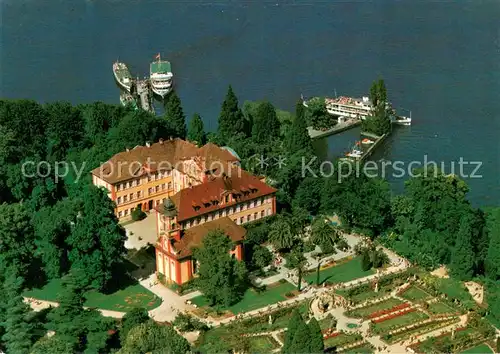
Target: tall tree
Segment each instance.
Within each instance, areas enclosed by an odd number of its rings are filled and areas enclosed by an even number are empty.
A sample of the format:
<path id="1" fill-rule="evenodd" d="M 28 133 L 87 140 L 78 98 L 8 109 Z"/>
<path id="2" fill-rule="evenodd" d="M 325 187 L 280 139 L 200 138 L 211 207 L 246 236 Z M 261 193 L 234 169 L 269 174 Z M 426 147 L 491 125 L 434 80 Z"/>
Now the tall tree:
<path id="1" fill-rule="evenodd" d="M 65 340 L 56 335 L 51 337 L 43 337 L 35 343 L 31 350 L 30 354 L 45 354 L 49 353 L 68 354 L 72 354 L 74 353 L 72 344 L 64 341 Z"/>
<path id="2" fill-rule="evenodd" d="M 11 269 L 4 285 L 3 284 L 7 298 L 6 319 L 4 323 L 5 333 L 2 338 L 5 343 L 9 353 L 27 353 L 32 346 L 33 330 L 33 326 L 30 320 L 30 308 L 23 300 L 22 294 L 23 288 L 23 278 L 18 276 L 16 271 Z"/>
<path id="3" fill-rule="evenodd" d="M 57 307 L 48 314 L 49 323 L 48 328 L 52 329 L 56 332 L 58 337 L 67 343 L 71 343 L 75 350 L 81 349 L 81 343 L 85 333 L 85 325 L 82 320 L 84 311 L 83 306 L 84 301 L 83 292 L 84 290 L 81 285 L 82 281 L 80 278 L 84 276 L 83 272 L 78 269 L 73 269 L 62 279 L 63 289 L 58 298 L 59 306 Z"/>
<path id="4" fill-rule="evenodd" d="M 252 139 L 257 143 L 267 143 L 279 137 L 280 131 L 280 123 L 277 117 L 276 111 L 273 105 L 269 101 L 264 101 L 259 104 L 254 119 L 252 130 Z"/>
<path id="5" fill-rule="evenodd" d="M 500 280 L 500 208 L 496 208 L 488 215 L 488 219 L 487 225 L 489 237 L 489 246 L 488 248 L 485 262 L 486 274 L 490 279 L 495 280 Z"/>
<path id="6" fill-rule="evenodd" d="M 0 205 L 0 264 L 7 265 L 12 264 L 17 262 L 21 276 L 27 270 L 27 266 L 33 261 L 33 254 L 34 250 L 33 243 L 34 236 L 30 218 L 25 208 L 22 204 L 7 204 Z"/>
<path id="7" fill-rule="evenodd" d="M 308 133 L 306 120 L 305 113 L 306 112 L 302 100 L 299 100 L 296 105 L 296 111 L 294 119 L 286 137 L 285 144 L 286 142 L 286 149 L 291 152 L 292 152 L 304 149 L 312 151 L 312 147 L 311 140 Z"/>
<path id="8" fill-rule="evenodd" d="M 323 353 L 324 349 L 324 344 L 323 337 L 321 329 L 317 320 L 313 317 L 309 322 L 308 325 L 310 336 L 310 353 Z"/>
<path id="9" fill-rule="evenodd" d="M 186 121 L 184 113 L 182 108 L 180 98 L 174 90 L 168 97 L 165 104 L 166 117 L 171 129 L 177 138 L 186 139 L 187 128 L 186 130 Z"/>
<path id="10" fill-rule="evenodd" d="M 238 100 L 230 84 L 225 99 L 222 104 L 221 110 L 218 121 L 218 134 L 221 140 L 225 142 L 232 137 L 241 133 L 245 136 L 248 136 L 250 132 L 250 126 L 248 122 L 245 118 L 241 110 L 238 106 Z"/>
<path id="11" fill-rule="evenodd" d="M 322 251 L 326 253 L 335 251 L 335 245 L 339 238 L 339 233 L 330 223 L 326 221 L 324 217 L 316 218 L 311 227 L 311 241 L 315 244 L 320 246 Z"/>
<path id="12" fill-rule="evenodd" d="M 290 353 L 311 353 L 311 337 L 309 328 L 306 323 L 302 319 L 299 323 L 295 333 L 291 344 L 289 350 Z"/>
<path id="13" fill-rule="evenodd" d="M 188 128 L 187 139 L 196 145 L 201 146 L 206 143 L 206 135 L 204 129 L 204 125 L 200 115 L 196 112 L 191 119 Z"/>
<path id="14" fill-rule="evenodd" d="M 43 208 L 34 214 L 34 219 L 36 253 L 41 259 L 44 264 L 44 270 L 49 279 L 58 278 L 69 270 L 70 263 L 68 257 L 69 246 L 66 243 L 67 236 L 71 234 L 71 222 L 75 223 L 77 215 L 75 211 L 76 207 L 71 199 L 67 199 L 60 202 L 53 207 L 47 207 Z"/>
<path id="15" fill-rule="evenodd" d="M 363 130 L 380 136 L 391 131 L 391 123 L 390 116 L 392 113 L 392 108 L 388 107 L 387 96 L 387 92 L 384 81 L 383 79 L 378 79 L 372 83 L 370 90 L 370 98 L 373 108 L 371 113 L 362 123 Z"/>
<path id="16" fill-rule="evenodd" d="M 292 313 L 291 317 L 288 323 L 287 329 L 285 333 L 285 337 L 283 346 L 282 351 L 284 353 L 292 353 L 290 349 L 293 341 L 293 339 L 301 323 L 305 322 L 304 321 L 300 313 L 296 308 Z"/>
<path id="17" fill-rule="evenodd" d="M 195 251 L 195 257 L 200 263 L 198 283 L 201 290 L 210 303 L 210 305 L 221 305 L 228 306 L 238 301 L 241 297 L 247 285 L 247 272 L 244 263 L 232 258 L 229 253 L 232 247 L 232 243 L 226 234 L 220 231 L 209 232 L 204 239 L 201 247 Z"/>
<path id="18" fill-rule="evenodd" d="M 333 116 L 329 114 L 326 107 L 326 103 L 324 98 L 320 98 L 318 99 L 314 99 L 308 102 L 308 111 L 310 119 L 310 122 L 313 128 L 317 130 L 326 130 L 331 128 L 336 125 L 337 121 L 333 117 Z"/>
<path id="19" fill-rule="evenodd" d="M 276 220 L 271 226 L 269 233 L 269 240 L 273 245 L 277 249 L 281 250 L 286 249 L 290 249 L 293 245 L 295 239 L 295 235 L 292 228 L 289 218 L 280 215 Z"/>
<path id="20" fill-rule="evenodd" d="M 69 255 L 72 266 L 84 270 L 86 277 L 86 281 L 92 288 L 99 289 L 103 289 L 111 279 L 114 271 L 117 270 L 123 259 L 123 255 L 125 251 L 124 242 L 126 238 L 124 230 L 119 224 L 114 212 L 114 202 L 107 196 L 107 192 L 92 185 L 85 188 L 84 193 L 81 197 L 81 206 L 78 217 L 71 234 L 67 241 L 71 248 Z"/>
<path id="21" fill-rule="evenodd" d="M 454 249 L 451 258 L 450 270 L 453 275 L 462 280 L 469 280 L 472 278 L 474 270 L 474 254 L 471 237 L 472 235 L 471 222 L 471 218 L 465 218 L 461 220 Z"/>

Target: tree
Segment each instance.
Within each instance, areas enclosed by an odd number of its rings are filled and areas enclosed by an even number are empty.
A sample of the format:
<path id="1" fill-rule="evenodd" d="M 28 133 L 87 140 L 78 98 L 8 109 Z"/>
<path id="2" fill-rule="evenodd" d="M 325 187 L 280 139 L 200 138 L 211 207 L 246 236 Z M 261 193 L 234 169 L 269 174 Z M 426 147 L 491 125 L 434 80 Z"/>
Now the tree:
<path id="1" fill-rule="evenodd" d="M 311 353 L 311 339 L 310 330 L 306 323 L 302 320 L 300 321 L 295 333 L 291 344 L 289 350 L 290 353 Z"/>
<path id="2" fill-rule="evenodd" d="M 33 230 L 31 224 L 30 217 L 25 208 L 22 204 L 7 204 L 5 203 L 0 205 L 0 264 L 6 265 L 18 263 L 20 274 L 21 276 L 28 266 L 33 260 Z"/>
<path id="3" fill-rule="evenodd" d="M 182 354 L 190 352 L 190 346 L 186 339 L 178 334 L 173 328 L 172 326 L 155 324 L 155 322 L 151 320 L 140 324 L 131 329 L 128 334 L 124 345 L 118 353 L 123 354 L 150 353 L 148 352 L 163 353 L 174 353 Z"/>
<path id="4" fill-rule="evenodd" d="M 225 99 L 222 104 L 221 110 L 218 121 L 218 134 L 222 141 L 226 142 L 230 137 L 242 133 L 246 138 L 250 132 L 250 127 L 242 112 L 238 106 L 238 100 L 230 84 Z"/>
<path id="5" fill-rule="evenodd" d="M 460 223 L 460 227 L 458 232 L 454 250 L 451 257 L 450 270 L 452 274 L 459 279 L 464 280 L 469 280 L 472 278 L 474 270 L 474 253 L 472 247 L 472 242 L 471 238 L 472 234 L 471 225 L 471 218 L 464 218 Z"/>
<path id="6" fill-rule="evenodd" d="M 370 253 L 368 250 L 364 250 L 362 254 L 360 255 L 362 256 L 361 261 L 361 267 L 363 271 L 367 271 L 371 269 L 372 267 L 372 263 L 370 255 Z"/>
<path id="7" fill-rule="evenodd" d="M 310 353 L 323 353 L 324 349 L 324 345 L 322 332 L 318 322 L 314 317 L 309 321 L 308 325 L 310 336 Z"/>
<path id="8" fill-rule="evenodd" d="M 495 208 L 488 217 L 487 228 L 488 226 L 489 241 L 489 245 L 486 256 L 485 265 L 486 274 L 490 279 L 495 280 L 500 280 L 500 208 Z"/>
<path id="9" fill-rule="evenodd" d="M 185 116 L 182 108 L 180 99 L 176 92 L 172 91 L 168 97 L 165 104 L 166 118 L 172 131 L 177 138 L 186 139 L 186 127 Z"/>
<path id="10" fill-rule="evenodd" d="M 86 281 L 91 287 L 99 290 L 104 288 L 112 278 L 113 272 L 121 262 L 125 251 L 124 244 L 125 238 L 125 233 L 122 227 L 118 225 L 118 221 L 114 213 L 114 202 L 107 196 L 107 192 L 92 185 L 85 187 L 81 201 L 81 206 L 79 210 L 79 216 L 71 234 L 67 241 L 71 248 L 69 255 L 72 266 L 84 270 L 86 277 Z"/>
<path id="11" fill-rule="evenodd" d="M 322 193 L 323 179 L 310 176 L 303 179 L 300 183 L 296 191 L 292 201 L 292 205 L 295 209 L 298 207 L 307 210 L 310 214 L 315 215 L 319 212 L 321 196 Z"/>
<path id="12" fill-rule="evenodd" d="M 286 217 L 280 215 L 272 225 L 271 225 L 269 233 L 269 240 L 275 248 L 280 250 L 292 248 L 295 238 L 291 225 L 290 220 Z"/>
<path id="13" fill-rule="evenodd" d="M 259 144 L 267 143 L 279 137 L 280 133 L 280 124 L 278 120 L 274 106 L 268 101 L 264 101 L 259 104 L 257 110 L 256 115 L 254 119 L 252 130 L 252 137 L 253 141 Z"/>
<path id="14" fill-rule="evenodd" d="M 202 120 L 199 114 L 195 113 L 190 121 L 187 135 L 187 139 L 198 146 L 203 146 L 206 142 L 206 135 L 204 129 L 204 125 Z"/>
<path id="15" fill-rule="evenodd" d="M 122 320 L 122 323 L 120 329 L 120 340 L 122 345 L 124 345 L 129 331 L 133 328 L 140 324 L 147 322 L 149 320 L 149 316 L 147 310 L 143 308 L 133 308 L 132 310 L 126 313 Z"/>
<path id="16" fill-rule="evenodd" d="M 69 270 L 70 264 L 68 257 L 69 246 L 66 243 L 66 238 L 71 232 L 71 222 L 76 222 L 75 206 L 71 199 L 66 199 L 57 203 L 54 207 L 45 207 L 35 213 L 33 219 L 35 238 L 34 242 L 36 246 L 36 255 L 40 256 L 44 266 L 44 271 L 49 279 L 58 278 Z"/>
<path id="17" fill-rule="evenodd" d="M 326 130 L 331 128 L 336 125 L 337 122 L 335 120 L 328 112 L 326 107 L 326 103 L 324 98 L 319 98 L 317 99 L 313 99 L 308 102 L 308 110 L 312 127 L 316 130 Z"/>
<path id="18" fill-rule="evenodd" d="M 49 324 L 48 327 L 54 330 L 59 338 L 67 343 L 71 343 L 76 350 L 81 349 L 80 346 L 85 333 L 85 325 L 82 320 L 82 315 L 84 312 L 83 306 L 84 300 L 83 293 L 84 289 L 80 286 L 81 282 L 80 278 L 84 276 L 83 272 L 78 269 L 73 269 L 62 279 L 63 289 L 58 298 L 59 306 L 52 310 L 48 315 Z"/>
<path id="19" fill-rule="evenodd" d="M 29 318 L 30 314 L 30 308 L 23 300 L 22 294 L 23 288 L 23 278 L 18 276 L 17 272 L 13 266 L 10 270 L 6 280 L 3 285 L 7 296 L 6 319 L 3 325 L 5 329 L 5 333 L 2 338 L 6 346 L 9 353 L 23 353 L 28 352 L 32 345 L 33 330 L 33 326 Z"/>
<path id="20" fill-rule="evenodd" d="M 311 228 L 311 240 L 314 244 L 319 245 L 324 253 L 334 252 L 336 243 L 339 238 L 339 233 L 330 223 L 326 221 L 324 217 L 318 217 L 313 221 Z"/>
<path id="21" fill-rule="evenodd" d="M 262 246 L 258 245 L 260 246 L 256 246 L 256 248 L 253 254 L 253 262 L 257 267 L 261 269 L 267 266 L 272 262 L 273 256 L 272 254 L 267 247 Z"/>
<path id="22" fill-rule="evenodd" d="M 305 108 L 301 99 L 296 103 L 296 112 L 295 117 L 290 128 L 286 137 L 285 144 L 287 150 L 291 152 L 301 150 L 303 149 L 312 151 L 312 146 L 311 139 L 308 134 L 306 121 L 305 114 Z"/>
<path id="23" fill-rule="evenodd" d="M 291 344 L 292 346 L 293 339 L 299 327 L 301 322 L 303 323 L 304 321 L 300 313 L 296 308 L 292 313 L 291 317 L 288 323 L 287 329 L 285 333 L 284 344 L 282 350 L 283 353 L 292 353 L 291 348 Z"/>
<path id="24" fill-rule="evenodd" d="M 370 114 L 362 123 L 362 130 L 375 134 L 379 136 L 389 133 L 392 127 L 391 125 L 390 114 L 392 114 L 392 109 L 388 106 L 387 97 L 387 93 L 384 81 L 382 78 L 373 82 L 370 91 L 370 98 L 373 106 Z"/>
<path id="25" fill-rule="evenodd" d="M 209 301 L 210 305 L 218 305 L 229 306 L 240 299 L 247 285 L 247 272 L 244 263 L 232 258 L 229 253 L 233 245 L 227 235 L 221 231 L 217 230 L 211 232 L 203 239 L 202 246 L 194 251 L 195 258 L 200 262 L 198 284 L 200 289 Z"/>
<path id="26" fill-rule="evenodd" d="M 110 336 L 110 330 L 114 332 L 115 324 L 114 319 L 103 317 L 99 311 L 94 309 L 95 310 L 86 310 L 82 315 L 80 321 L 83 325 L 85 329 L 85 341 L 84 339 L 85 347 L 85 354 L 109 352 L 109 347 L 108 340 Z"/>
<path id="27" fill-rule="evenodd" d="M 34 344 L 31 350 L 30 354 L 45 354 L 49 353 L 68 354 L 72 354 L 74 353 L 72 344 L 64 341 L 61 337 L 56 335 L 51 337 L 43 337 Z"/>

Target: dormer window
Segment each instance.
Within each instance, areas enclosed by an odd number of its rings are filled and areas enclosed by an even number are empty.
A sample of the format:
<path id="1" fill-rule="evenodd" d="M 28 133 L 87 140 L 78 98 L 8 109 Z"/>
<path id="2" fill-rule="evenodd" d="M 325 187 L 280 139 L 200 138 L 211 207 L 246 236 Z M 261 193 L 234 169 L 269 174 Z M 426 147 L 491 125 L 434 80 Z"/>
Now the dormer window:
<path id="1" fill-rule="evenodd" d="M 228 203 L 229 201 L 229 195 L 226 195 L 225 198 L 225 203 Z"/>
<path id="2" fill-rule="evenodd" d="M 203 198 L 201 201 L 202 202 L 204 207 L 210 207 L 211 205 L 211 203 L 207 200 Z"/>

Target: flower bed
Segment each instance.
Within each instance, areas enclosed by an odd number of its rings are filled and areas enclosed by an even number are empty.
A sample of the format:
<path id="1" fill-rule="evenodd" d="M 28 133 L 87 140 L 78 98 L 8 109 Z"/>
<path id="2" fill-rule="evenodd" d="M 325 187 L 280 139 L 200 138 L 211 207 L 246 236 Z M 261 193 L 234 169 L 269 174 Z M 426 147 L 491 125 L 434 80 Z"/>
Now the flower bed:
<path id="1" fill-rule="evenodd" d="M 454 318 L 447 320 L 434 320 L 421 323 L 413 327 L 406 329 L 400 330 L 396 330 L 395 333 L 390 333 L 382 336 L 382 340 L 389 344 L 391 344 L 405 340 L 410 337 L 427 333 L 450 325 L 460 320 L 458 318 Z"/>
<path id="2" fill-rule="evenodd" d="M 393 316 L 393 318 L 377 323 L 373 323 L 373 319 L 370 325 L 370 331 L 375 334 L 379 334 L 386 333 L 396 330 L 421 321 L 429 318 L 426 314 L 420 311 L 415 311 L 403 314 L 399 314 L 398 316 Z"/>
<path id="3" fill-rule="evenodd" d="M 407 314 L 413 312 L 417 311 L 416 310 L 415 308 L 411 308 L 407 309 L 398 313 L 389 314 L 388 316 L 383 317 L 375 319 L 372 320 L 372 323 L 378 323 L 393 319 Z"/>
<path id="4" fill-rule="evenodd" d="M 371 319 L 385 315 L 396 311 L 404 309 L 411 306 L 411 304 L 409 303 L 402 303 L 404 304 L 397 305 L 391 308 L 386 310 L 382 310 L 374 312 L 368 316 Z"/>
<path id="5" fill-rule="evenodd" d="M 336 332 L 339 333 L 335 336 L 324 339 L 324 344 L 325 348 L 338 347 L 345 346 L 360 340 L 362 340 L 362 336 L 360 334 L 354 333 L 354 334 L 342 332 Z"/>
<path id="6" fill-rule="evenodd" d="M 338 336 L 342 334 L 342 332 L 330 332 L 329 334 L 328 330 L 324 332 L 323 333 L 323 339 L 326 340 L 330 338 L 333 338 Z"/>
<path id="7" fill-rule="evenodd" d="M 375 312 L 380 311 L 386 310 L 399 305 L 403 302 L 395 298 L 390 298 L 371 304 L 367 304 L 366 306 L 360 307 L 346 312 L 346 316 L 357 318 L 369 318 L 370 315 Z"/>

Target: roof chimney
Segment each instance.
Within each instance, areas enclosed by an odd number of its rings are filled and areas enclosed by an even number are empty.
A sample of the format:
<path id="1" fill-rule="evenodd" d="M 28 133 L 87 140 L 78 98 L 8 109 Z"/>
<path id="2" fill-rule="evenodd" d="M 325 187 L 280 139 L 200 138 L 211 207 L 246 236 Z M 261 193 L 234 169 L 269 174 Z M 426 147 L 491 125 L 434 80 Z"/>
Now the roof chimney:
<path id="1" fill-rule="evenodd" d="M 159 141 L 159 143 L 163 145 L 164 140 L 162 139 L 164 138 L 160 138 Z"/>
<path id="2" fill-rule="evenodd" d="M 150 148 L 148 147 L 150 147 L 150 143 L 148 142 L 146 142 L 146 147 Z"/>

